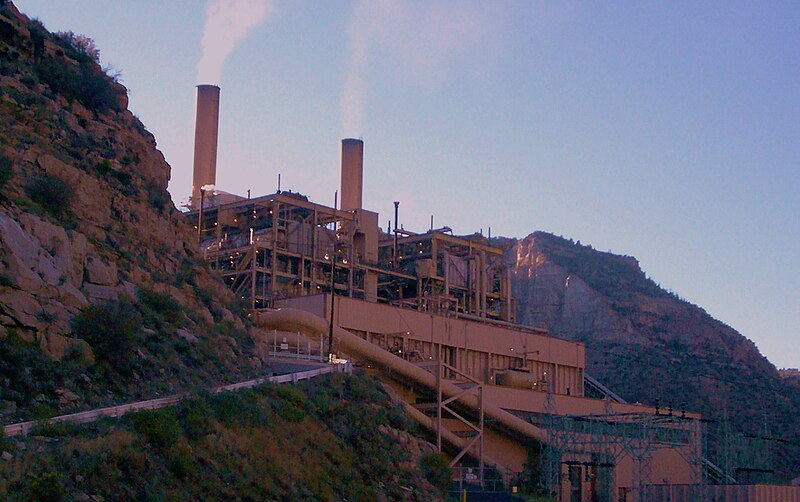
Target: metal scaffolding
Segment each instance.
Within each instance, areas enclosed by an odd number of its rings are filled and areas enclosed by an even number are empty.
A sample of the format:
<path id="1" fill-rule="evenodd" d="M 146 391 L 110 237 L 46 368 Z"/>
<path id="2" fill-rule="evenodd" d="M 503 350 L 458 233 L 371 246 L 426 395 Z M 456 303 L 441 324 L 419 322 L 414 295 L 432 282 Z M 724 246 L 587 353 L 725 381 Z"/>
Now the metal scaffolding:
<path id="1" fill-rule="evenodd" d="M 615 468 L 623 457 L 629 457 L 633 463 L 631 495 L 633 500 L 641 502 L 652 500 L 651 462 L 655 451 L 664 448 L 676 450 L 691 466 L 692 484 L 698 486 L 697 494 L 705 493 L 702 487 L 706 483 L 703 468 L 703 456 L 705 441 L 703 422 L 699 419 L 670 414 L 656 413 L 608 413 L 589 415 L 560 415 L 555 408 L 553 397 L 548 395 L 541 425 L 546 431 L 546 444 L 543 451 L 544 484 L 549 493 L 558 497 L 566 487 L 570 490 L 581 490 L 581 476 L 592 485 L 592 491 L 600 501 L 613 501 L 615 484 L 614 473 Z"/>
<path id="2" fill-rule="evenodd" d="M 770 436 L 768 423 L 765 417 L 760 435 L 735 433 L 731 430 L 730 422 L 726 414 L 722 422 L 720 459 L 719 466 L 728 478 L 739 484 L 769 483 L 773 481 L 774 469 L 774 446 L 779 440 Z"/>
<path id="3" fill-rule="evenodd" d="M 216 201 L 209 197 L 207 205 L 183 215 L 187 222 L 194 225 L 205 259 L 237 296 L 256 310 L 274 307 L 274 301 L 285 298 L 312 295 L 333 291 L 340 295 L 445 315 L 455 315 L 487 321 L 508 322 L 515 320 L 509 270 L 504 261 L 504 250 L 480 235 L 456 236 L 447 233 L 449 229 L 433 230 L 420 234 L 396 228 L 393 235 L 381 231 L 377 224 L 378 214 L 363 210 L 343 210 L 311 202 L 299 193 L 279 192 L 253 199 L 237 197 Z"/>
<path id="4" fill-rule="evenodd" d="M 429 371 L 433 370 L 436 377 L 436 401 L 435 405 L 436 419 L 436 444 L 438 453 L 442 451 L 442 442 L 443 418 L 449 417 L 466 429 L 463 434 L 466 443 L 453 458 L 449 464 L 451 468 L 457 464 L 464 455 L 472 451 L 472 456 L 478 460 L 481 486 L 483 482 L 484 462 L 484 415 L 482 403 L 483 399 L 483 384 L 479 381 L 453 367 L 443 362 L 440 356 L 440 359 L 416 364 L 420 367 Z M 468 394 L 474 395 L 478 403 L 478 415 L 473 419 L 466 417 L 461 411 L 454 409 L 453 405 L 461 398 Z M 462 389 L 460 393 L 446 398 L 443 394 L 441 383 L 443 378 L 460 380 Z M 429 408 L 423 405 L 423 409 Z"/>

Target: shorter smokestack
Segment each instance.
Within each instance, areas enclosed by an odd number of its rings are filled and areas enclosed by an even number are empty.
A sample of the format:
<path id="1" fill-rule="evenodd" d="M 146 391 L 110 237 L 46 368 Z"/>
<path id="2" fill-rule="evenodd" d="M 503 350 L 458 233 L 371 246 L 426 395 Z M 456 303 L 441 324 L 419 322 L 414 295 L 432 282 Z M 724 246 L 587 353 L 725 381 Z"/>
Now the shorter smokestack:
<path id="1" fill-rule="evenodd" d="M 194 152 L 193 180 L 191 204 L 193 209 L 198 209 L 200 204 L 200 188 L 206 185 L 215 185 L 218 138 L 220 91 L 218 86 L 206 84 L 197 85 L 197 107 Z"/>
<path id="2" fill-rule="evenodd" d="M 344 138 L 342 142 L 341 177 L 341 203 L 340 208 L 347 211 L 357 209 L 362 209 L 363 177 L 363 141 L 359 139 L 349 138 Z"/>

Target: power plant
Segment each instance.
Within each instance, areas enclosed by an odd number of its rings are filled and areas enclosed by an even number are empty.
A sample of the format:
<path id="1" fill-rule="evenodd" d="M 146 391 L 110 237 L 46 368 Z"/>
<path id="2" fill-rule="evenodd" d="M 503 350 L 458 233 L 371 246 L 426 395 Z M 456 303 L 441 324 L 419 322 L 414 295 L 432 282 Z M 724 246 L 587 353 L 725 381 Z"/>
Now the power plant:
<path id="1" fill-rule="evenodd" d="M 735 498 L 747 488 L 749 500 L 800 500 L 800 493 L 791 487 L 767 496 L 764 486 L 727 486 L 733 478 L 705 458 L 705 423 L 698 413 L 627 402 L 585 373 L 586 355 L 583 343 L 556 338 L 541 329 L 516 324 L 510 276 L 503 249 L 481 235 L 459 236 L 446 227 L 416 233 L 399 226 L 397 204 L 392 228 L 380 228 L 378 214 L 363 207 L 364 141 L 347 137 L 341 141 L 340 208 L 318 204 L 300 194 L 282 191 L 251 198 L 226 193 L 216 189 L 216 160 L 220 88 L 201 84 L 198 88 L 192 209 L 183 216 L 196 229 L 201 253 L 232 291 L 251 306 L 257 324 L 271 334 L 274 354 L 337 362 L 346 360 L 381 378 L 392 390 L 409 415 L 429 430 L 433 442 L 452 459 L 451 465 L 475 469 L 471 482 L 481 485 L 486 468 L 494 468 L 510 483 L 529 461 L 537 462 L 548 494 L 561 501 L 746 500 Z"/>

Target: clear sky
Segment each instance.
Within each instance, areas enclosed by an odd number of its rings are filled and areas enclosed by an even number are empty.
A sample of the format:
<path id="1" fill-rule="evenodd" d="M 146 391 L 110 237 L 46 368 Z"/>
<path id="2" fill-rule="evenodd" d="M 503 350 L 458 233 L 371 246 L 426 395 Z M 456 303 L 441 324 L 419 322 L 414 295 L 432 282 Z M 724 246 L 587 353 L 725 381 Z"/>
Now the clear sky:
<path id="1" fill-rule="evenodd" d="M 222 90 L 217 187 L 231 192 L 258 195 L 275 192 L 279 172 L 283 188 L 303 192 L 318 202 L 331 205 L 338 182 L 340 138 L 354 136 L 365 138 L 365 207 L 379 211 L 383 227 L 392 215 L 392 200 L 400 200 L 401 223 L 410 230 L 426 231 L 433 213 L 436 226 L 449 225 L 457 234 L 492 229 L 492 234 L 522 238 L 538 228 L 637 259 L 650 277 L 745 334 L 777 367 L 800 365 L 800 3 L 771 1 L 670 2 L 400 1 L 223 0 L 207 27 L 204 0 L 15 0 L 19 9 L 54 30 L 69 30 L 94 37 L 104 62 L 122 72 L 122 81 L 130 90 L 131 108 L 155 136 L 172 169 L 171 195 L 178 206 L 190 194 L 196 86 L 205 31 L 208 51 L 231 49 L 221 68 L 222 54 L 205 54 L 218 71 Z M 239 1 L 246 15 L 228 18 Z"/>

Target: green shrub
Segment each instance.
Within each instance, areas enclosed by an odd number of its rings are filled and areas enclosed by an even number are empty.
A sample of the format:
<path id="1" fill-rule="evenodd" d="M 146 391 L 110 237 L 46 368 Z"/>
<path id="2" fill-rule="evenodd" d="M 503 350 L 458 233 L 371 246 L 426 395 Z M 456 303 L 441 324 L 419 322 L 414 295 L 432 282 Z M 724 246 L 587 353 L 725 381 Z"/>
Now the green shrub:
<path id="1" fill-rule="evenodd" d="M 528 454 L 522 470 L 517 477 L 515 483 L 523 493 L 536 496 L 543 496 L 547 494 L 547 490 L 545 487 L 545 480 L 541 468 L 542 449 L 544 446 L 540 445 L 538 449 L 532 448 L 528 450 Z"/>
<path id="2" fill-rule="evenodd" d="M 148 201 L 151 206 L 163 214 L 169 208 L 171 201 L 169 194 L 165 189 L 157 187 L 153 185 L 148 185 Z"/>
<path id="3" fill-rule="evenodd" d="M 0 189 L 2 189 L 10 180 L 13 175 L 12 164 L 11 160 L 1 155 L 0 156 Z"/>
<path id="4" fill-rule="evenodd" d="M 424 477 L 434 486 L 443 491 L 447 490 L 451 484 L 452 478 L 451 472 L 446 457 L 438 453 L 425 453 L 420 459 L 420 467 Z"/>
<path id="5" fill-rule="evenodd" d="M 248 426 L 263 425 L 267 423 L 267 415 L 266 410 L 261 407 L 253 392 L 248 390 L 235 392 L 222 392 L 213 396 L 210 402 L 214 417 L 220 422 L 226 426 L 235 425 Z"/>
<path id="6" fill-rule="evenodd" d="M 73 334 L 89 343 L 92 347 L 98 359 L 104 360 L 121 373 L 127 375 L 133 370 L 133 348 L 140 335 L 141 317 L 133 304 L 126 297 L 116 301 L 110 301 L 102 305 L 89 307 L 73 318 L 72 322 Z"/>
<path id="7" fill-rule="evenodd" d="M 60 218 L 65 217 L 74 198 L 74 189 L 69 183 L 57 176 L 46 173 L 42 173 L 31 178 L 26 187 L 26 192 L 31 199 L 49 213 Z"/>
<path id="8" fill-rule="evenodd" d="M 164 408 L 160 410 L 148 411 L 141 411 L 131 415 L 131 421 L 136 431 L 140 433 L 148 442 L 160 448 L 165 449 L 175 444 L 182 435 L 181 427 L 173 408 Z"/>
<path id="9" fill-rule="evenodd" d="M 180 442 L 170 447 L 167 453 L 168 459 L 168 467 L 171 473 L 179 479 L 183 480 L 185 479 L 196 470 L 194 465 L 192 453 L 190 447 L 184 442 Z"/>
<path id="10" fill-rule="evenodd" d="M 35 70 L 40 80 L 56 93 L 60 94 L 69 100 L 76 100 L 92 111 L 99 112 L 108 110 L 121 111 L 119 98 L 125 89 L 114 85 L 115 79 L 107 75 L 89 56 L 79 58 L 77 67 L 71 61 L 61 58 L 43 58 L 35 65 Z"/>
<path id="11" fill-rule="evenodd" d="M 0 40 L 10 44 L 11 45 L 15 43 L 17 38 L 17 32 L 13 25 L 9 23 L 4 20 L 0 20 Z M 3 6 L 6 2 L 6 0 L 0 0 L 0 6 Z"/>
<path id="12" fill-rule="evenodd" d="M 175 279 L 175 285 L 179 286 L 185 284 L 189 284 L 195 288 L 197 292 L 196 281 L 195 282 L 196 273 L 192 261 L 184 258 L 181 262 L 178 272 Z"/>
<path id="13" fill-rule="evenodd" d="M 138 289 L 138 295 L 141 305 L 157 316 L 161 320 L 173 325 L 177 325 L 183 320 L 183 314 L 181 305 L 169 295 L 153 291 L 145 288 Z"/>
<path id="14" fill-rule="evenodd" d="M 35 315 L 36 319 L 45 323 L 51 323 L 56 319 L 55 315 L 49 312 L 42 310 L 43 311 L 36 312 Z"/>
<path id="15" fill-rule="evenodd" d="M 100 51 L 96 46 L 94 40 L 84 35 L 76 34 L 71 31 L 65 32 L 58 32 L 54 34 L 55 41 L 62 47 L 67 50 L 74 59 L 83 59 L 88 58 L 96 63 L 100 63 Z"/>
<path id="16" fill-rule="evenodd" d="M 99 175 L 104 177 L 108 175 L 112 170 L 111 162 L 107 159 L 103 159 L 102 161 L 96 163 L 94 167 L 95 172 Z"/>
<path id="17" fill-rule="evenodd" d="M 178 408 L 177 415 L 185 435 L 189 440 L 197 440 L 206 435 L 212 432 L 210 417 L 212 416 L 212 410 L 205 397 L 200 397 L 184 401 Z"/>
<path id="18" fill-rule="evenodd" d="M 275 413 L 288 422 L 301 422 L 308 414 L 306 398 L 303 392 L 295 386 L 287 385 L 280 385 L 273 388 L 276 399 L 270 399 L 270 405 Z"/>
<path id="19" fill-rule="evenodd" d="M 60 437 L 65 437 L 75 435 L 77 432 L 77 425 L 64 422 L 51 422 L 45 421 L 33 427 L 31 434 L 36 436 L 53 437 L 55 438 Z"/>
<path id="20" fill-rule="evenodd" d="M 198 298 L 203 304 L 206 307 L 210 309 L 213 304 L 214 298 L 214 293 L 211 289 L 205 288 L 200 287 L 195 284 L 192 284 L 195 292 Z"/>
<path id="21" fill-rule="evenodd" d="M 67 492 L 58 472 L 47 472 L 34 479 L 31 485 L 29 499 L 44 502 L 58 502 L 66 499 Z"/>
<path id="22" fill-rule="evenodd" d="M 124 187 L 128 187 L 131 183 L 132 179 L 132 175 L 128 172 L 119 170 L 112 170 L 111 175 L 118 180 L 120 184 Z"/>
<path id="23" fill-rule="evenodd" d="M 39 395 L 50 396 L 54 395 L 57 383 L 63 382 L 70 369 L 68 364 L 57 363 L 43 353 L 37 342 L 33 341 L 26 341 L 14 334 L 14 330 L 8 330 L 12 331 L 0 342 L 0 401 L 11 401 L 18 407 L 17 414 L 21 416 L 31 413 L 37 418 L 47 418 L 53 416 L 56 412 L 49 404 L 37 403 L 35 410 L 30 409 L 34 397 Z"/>
<path id="24" fill-rule="evenodd" d="M 48 419 L 56 415 L 57 411 L 51 406 L 45 403 L 37 403 L 31 410 L 32 417 L 36 420 Z"/>

